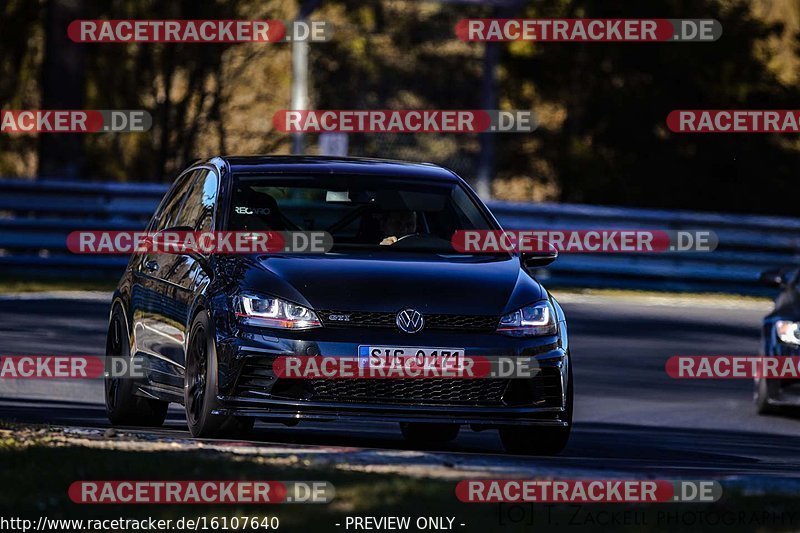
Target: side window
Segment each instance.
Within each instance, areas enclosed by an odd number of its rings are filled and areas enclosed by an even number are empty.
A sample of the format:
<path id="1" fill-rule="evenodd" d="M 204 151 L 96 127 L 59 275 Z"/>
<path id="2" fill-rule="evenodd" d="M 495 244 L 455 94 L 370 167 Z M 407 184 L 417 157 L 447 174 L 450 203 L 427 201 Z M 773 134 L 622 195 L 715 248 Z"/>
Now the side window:
<path id="1" fill-rule="evenodd" d="M 151 231 L 159 231 L 174 226 L 182 201 L 197 172 L 191 172 L 181 176 L 173 186 L 156 216 L 155 225 Z"/>
<path id="2" fill-rule="evenodd" d="M 212 231 L 213 217 L 217 195 L 217 176 L 209 170 L 199 170 L 188 193 L 175 222 L 173 226 L 189 226 L 198 231 Z"/>

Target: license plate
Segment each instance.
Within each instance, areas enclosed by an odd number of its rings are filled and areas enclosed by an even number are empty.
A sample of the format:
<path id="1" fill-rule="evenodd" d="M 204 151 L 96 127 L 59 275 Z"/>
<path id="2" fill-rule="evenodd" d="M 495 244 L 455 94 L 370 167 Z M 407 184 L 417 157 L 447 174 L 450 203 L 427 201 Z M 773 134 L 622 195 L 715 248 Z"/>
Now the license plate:
<path id="1" fill-rule="evenodd" d="M 461 365 L 464 353 L 464 348 L 430 348 L 383 346 L 367 346 L 361 345 L 358 349 L 359 368 L 364 368 L 386 364 L 390 364 L 396 359 L 399 363 L 401 359 L 414 358 L 419 366 L 425 364 L 441 366 L 453 366 L 457 367 Z"/>

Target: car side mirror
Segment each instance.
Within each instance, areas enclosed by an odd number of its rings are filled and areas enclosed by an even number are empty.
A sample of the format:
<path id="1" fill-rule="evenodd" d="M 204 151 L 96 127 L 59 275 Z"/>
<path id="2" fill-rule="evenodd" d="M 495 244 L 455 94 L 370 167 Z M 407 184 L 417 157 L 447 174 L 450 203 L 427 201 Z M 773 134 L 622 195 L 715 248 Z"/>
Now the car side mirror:
<path id="1" fill-rule="evenodd" d="M 759 278 L 760 283 L 768 286 L 777 287 L 785 287 L 789 282 L 792 275 L 797 271 L 784 269 L 770 269 L 760 273 Z"/>
<path id="2" fill-rule="evenodd" d="M 523 265 L 528 268 L 535 268 L 547 266 L 552 263 L 557 259 L 559 254 L 557 249 L 551 244 L 544 241 L 540 241 L 540 248 L 542 249 L 535 252 L 521 252 L 520 259 Z"/>

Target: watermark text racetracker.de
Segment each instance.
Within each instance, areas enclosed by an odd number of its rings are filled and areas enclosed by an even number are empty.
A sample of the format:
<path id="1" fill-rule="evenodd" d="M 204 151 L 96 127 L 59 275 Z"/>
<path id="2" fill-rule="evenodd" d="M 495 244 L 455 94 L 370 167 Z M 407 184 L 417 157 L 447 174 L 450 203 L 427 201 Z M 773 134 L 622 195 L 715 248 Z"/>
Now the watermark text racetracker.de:
<path id="1" fill-rule="evenodd" d="M 67 249 L 74 254 L 130 254 L 134 253 L 199 254 L 251 254 L 289 252 L 294 253 L 326 253 L 333 247 L 333 239 L 330 233 L 323 231 L 201 231 L 163 230 L 158 232 L 132 231 L 104 231 L 83 230 L 71 232 L 67 237 Z"/>
<path id="2" fill-rule="evenodd" d="M 146 110 L 0 110 L 0 132 L 12 134 L 37 133 L 92 133 L 145 132 L 151 129 L 153 121 L 151 115 Z"/>
<path id="3" fill-rule="evenodd" d="M 718 247 L 718 240 L 716 233 L 710 230 L 656 230 L 596 229 L 574 230 L 548 229 L 544 230 L 458 230 L 452 235 L 451 244 L 455 250 L 464 253 L 533 252 L 547 252 L 554 249 L 560 253 L 653 253 L 676 252 L 712 252 Z"/>
<path id="4" fill-rule="evenodd" d="M 675 133 L 800 133 L 800 110 L 726 110 L 675 110 L 669 113 L 666 120 L 668 128 Z"/>
<path id="5" fill-rule="evenodd" d="M 341 356 L 284 356 L 276 357 L 272 367 L 275 377 L 283 379 L 469 379 L 490 379 L 531 378 L 537 376 L 542 370 L 536 357 L 518 356 L 496 356 L 492 357 L 463 355 L 463 350 L 454 351 L 446 350 L 412 350 L 387 347 L 385 348 L 372 348 L 371 353 L 364 353 L 363 357 Z M 401 355 L 397 352 L 410 352 Z"/>
<path id="6" fill-rule="evenodd" d="M 310 42 L 325 42 L 331 40 L 333 33 L 333 26 L 328 21 L 312 20 L 299 20 L 286 23 L 279 20 L 153 20 L 128 19 L 124 20 L 73 20 L 67 28 L 68 37 L 73 41 L 79 43 L 240 43 L 248 42 L 265 43 L 305 41 Z"/>
<path id="7" fill-rule="evenodd" d="M 539 19 L 462 19 L 455 26 L 456 37 L 464 41 L 492 42 L 503 41 L 575 42 L 671 42 L 689 41 L 696 42 L 713 42 L 722 36 L 722 25 L 714 19 L 592 19 L 588 18 L 560 19 Z"/>
<path id="8" fill-rule="evenodd" d="M 279 110 L 273 116 L 273 125 L 277 131 L 288 133 L 308 133 L 327 132 L 360 133 L 480 133 L 486 132 L 499 133 L 529 132 L 534 131 L 538 125 L 535 114 L 529 110 L 415 110 Z"/>
<path id="9" fill-rule="evenodd" d="M 550 503 L 633 503 L 714 502 L 720 499 L 723 493 L 721 483 L 711 480 L 662 480 L 656 479 L 640 480 L 610 479 L 469 479 L 458 482 L 455 489 L 456 497 L 461 501 L 467 503 L 518 503 L 527 502 Z"/>
<path id="10" fill-rule="evenodd" d="M 0 379 L 97 379 L 105 377 L 117 377 L 140 378 L 145 376 L 142 360 L 137 357 L 131 358 L 73 355 L 6 355 L 0 356 Z"/>
<path id="11" fill-rule="evenodd" d="M 767 356 L 695 355 L 677 355 L 669 358 L 665 365 L 665 371 L 671 378 L 680 379 L 751 379 L 755 378 L 772 379 L 800 379 L 800 356 Z"/>
<path id="12" fill-rule="evenodd" d="M 68 495 L 71 501 L 78 504 L 232 504 L 272 504 L 276 503 L 291 504 L 322 504 L 331 502 L 335 496 L 335 487 L 328 481 L 280 481 L 268 480 L 248 481 L 232 480 L 228 481 L 196 480 L 189 481 L 177 480 L 113 480 L 91 481 L 82 480 L 73 482 L 68 489 Z"/>

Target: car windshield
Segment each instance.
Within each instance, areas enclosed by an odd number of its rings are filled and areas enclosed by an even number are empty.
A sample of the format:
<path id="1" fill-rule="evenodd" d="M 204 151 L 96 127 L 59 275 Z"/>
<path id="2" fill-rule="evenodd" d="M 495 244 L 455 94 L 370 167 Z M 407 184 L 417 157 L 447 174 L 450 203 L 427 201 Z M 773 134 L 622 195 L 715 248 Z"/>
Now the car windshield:
<path id="1" fill-rule="evenodd" d="M 440 253 L 456 253 L 450 241 L 456 230 L 496 229 L 460 184 L 447 181 L 437 182 L 370 176 L 260 176 L 236 176 L 227 228 L 234 231 L 327 231 L 332 235 L 334 250 L 351 248 L 385 251 L 426 251 Z"/>

